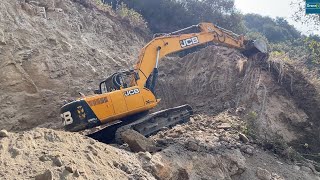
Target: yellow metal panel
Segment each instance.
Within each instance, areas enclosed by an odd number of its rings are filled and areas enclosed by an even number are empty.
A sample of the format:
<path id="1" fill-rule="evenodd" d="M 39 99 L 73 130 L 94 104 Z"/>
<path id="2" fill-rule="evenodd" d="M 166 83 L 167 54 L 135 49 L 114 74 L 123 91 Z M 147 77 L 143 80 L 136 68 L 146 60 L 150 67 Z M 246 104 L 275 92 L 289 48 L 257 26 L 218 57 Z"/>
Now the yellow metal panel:
<path id="1" fill-rule="evenodd" d="M 148 110 L 152 109 L 158 104 L 159 100 L 156 99 L 153 93 L 149 90 L 145 88 L 140 88 L 139 86 L 135 86 L 130 88 L 115 91 L 100 95 L 90 96 L 83 99 L 89 104 L 89 105 L 95 114 L 102 123 L 111 122 L 128 116 L 134 114 Z M 131 91 L 137 89 L 139 91 Z"/>
<path id="2" fill-rule="evenodd" d="M 125 98 L 126 103 L 127 105 L 128 111 L 131 111 L 139 108 L 145 105 L 141 90 L 137 87 L 132 87 L 134 88 L 128 88 L 124 90 L 123 91 Z"/>
<path id="3" fill-rule="evenodd" d="M 125 113 L 128 111 L 127 106 L 125 101 L 123 91 L 121 90 L 117 90 L 119 91 L 114 91 L 110 93 L 109 93 L 113 106 L 114 106 L 115 114 L 116 115 L 120 114 Z"/>
<path id="4" fill-rule="evenodd" d="M 104 94 L 100 95 L 92 96 L 85 98 L 85 100 L 98 118 L 98 119 L 102 120 L 114 115 L 115 112 L 114 111 L 113 105 L 109 96 L 109 94 Z"/>

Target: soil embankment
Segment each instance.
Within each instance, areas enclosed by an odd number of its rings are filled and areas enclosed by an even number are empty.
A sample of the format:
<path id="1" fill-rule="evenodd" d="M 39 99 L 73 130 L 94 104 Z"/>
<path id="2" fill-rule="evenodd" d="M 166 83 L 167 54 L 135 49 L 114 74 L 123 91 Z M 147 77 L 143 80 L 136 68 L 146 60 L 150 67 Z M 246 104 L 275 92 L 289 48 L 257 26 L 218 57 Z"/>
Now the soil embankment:
<path id="1" fill-rule="evenodd" d="M 59 110 L 64 100 L 81 97 L 77 93 L 92 94 L 93 90 L 98 88 L 99 81 L 121 69 L 131 68 L 136 59 L 140 49 L 146 41 L 134 31 L 134 28 L 107 12 L 100 11 L 93 7 L 86 7 L 84 1 L 65 1 L 59 0 L 37 1 L 17 1 L 5 0 L 1 1 L 0 12 L 0 106 L 0 128 L 16 131 L 28 129 L 39 126 L 54 128 L 60 127 Z"/>
<path id="2" fill-rule="evenodd" d="M 317 153 L 320 147 L 319 142 L 319 129 L 317 125 L 319 123 L 320 107 L 319 89 L 302 74 L 301 69 L 295 68 L 292 65 L 275 63 L 272 59 L 268 61 L 263 61 L 253 58 L 247 59 L 241 55 L 238 51 L 222 47 L 213 47 L 203 49 L 196 53 L 190 54 L 182 58 L 168 58 L 163 61 L 160 67 L 160 79 L 157 94 L 162 100 L 161 104 L 163 108 L 184 104 L 191 104 L 197 113 L 213 115 L 228 109 L 232 109 L 240 107 L 244 109 L 244 115 L 250 134 L 266 141 L 283 141 L 291 145 L 296 149 L 303 153 Z"/>

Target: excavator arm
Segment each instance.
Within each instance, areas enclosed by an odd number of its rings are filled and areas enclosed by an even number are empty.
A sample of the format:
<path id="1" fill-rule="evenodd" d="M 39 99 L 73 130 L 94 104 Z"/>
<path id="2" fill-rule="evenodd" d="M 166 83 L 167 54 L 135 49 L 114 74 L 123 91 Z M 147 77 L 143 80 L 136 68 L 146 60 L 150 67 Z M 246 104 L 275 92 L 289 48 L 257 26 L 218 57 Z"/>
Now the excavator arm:
<path id="1" fill-rule="evenodd" d="M 244 55 L 249 55 L 249 51 L 253 52 L 258 50 L 266 54 L 266 45 L 260 41 L 259 43 L 254 44 L 254 42 L 245 40 L 244 36 L 235 34 L 233 32 L 226 30 L 211 23 L 202 23 L 171 33 L 160 36 L 155 38 L 151 41 L 141 50 L 138 61 L 134 68 L 139 78 L 132 80 L 132 85 L 136 85 L 141 87 L 145 86 L 148 79 L 152 72 L 157 71 L 158 64 L 160 59 L 169 54 L 181 51 L 190 48 L 211 42 L 217 43 L 223 45 L 238 49 L 246 53 Z M 189 30 L 190 29 L 197 28 L 199 32 L 194 33 L 182 34 L 184 32 Z M 151 85 L 151 90 L 153 88 Z"/>

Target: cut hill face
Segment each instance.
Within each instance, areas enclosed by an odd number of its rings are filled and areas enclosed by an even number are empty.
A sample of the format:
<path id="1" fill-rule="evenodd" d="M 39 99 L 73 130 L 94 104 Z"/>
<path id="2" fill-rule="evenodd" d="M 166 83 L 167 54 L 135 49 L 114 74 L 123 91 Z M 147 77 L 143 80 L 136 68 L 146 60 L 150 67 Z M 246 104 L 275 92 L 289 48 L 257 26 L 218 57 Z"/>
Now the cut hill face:
<path id="1" fill-rule="evenodd" d="M 78 92 L 89 93 L 98 87 L 99 81 L 105 78 L 120 69 L 130 68 L 144 43 L 144 39 L 135 33 L 133 27 L 121 21 L 111 13 L 99 11 L 86 3 L 87 1 L 54 0 L 40 1 L 21 1 L 2 0 L 0 8 L 0 99 L 1 103 L 0 114 L 0 127 L 9 130 L 23 130 L 41 125 L 47 127 L 60 127 L 59 110 L 63 100 L 79 97 Z"/>
<path id="2" fill-rule="evenodd" d="M 247 122 L 247 132 L 266 141 L 283 141 L 288 143 L 303 153 L 318 153 L 320 148 L 319 139 L 320 98 L 319 89 L 302 74 L 300 69 L 295 68 L 291 65 L 269 61 L 263 61 L 258 58 L 246 59 L 236 50 L 220 47 L 209 47 L 196 53 L 190 54 L 182 58 L 168 58 L 163 61 L 160 68 L 160 81 L 158 86 L 158 96 L 162 98 L 161 107 L 172 107 L 183 104 L 191 104 L 197 113 L 210 114 L 216 114 L 227 109 L 242 108 L 244 118 Z"/>

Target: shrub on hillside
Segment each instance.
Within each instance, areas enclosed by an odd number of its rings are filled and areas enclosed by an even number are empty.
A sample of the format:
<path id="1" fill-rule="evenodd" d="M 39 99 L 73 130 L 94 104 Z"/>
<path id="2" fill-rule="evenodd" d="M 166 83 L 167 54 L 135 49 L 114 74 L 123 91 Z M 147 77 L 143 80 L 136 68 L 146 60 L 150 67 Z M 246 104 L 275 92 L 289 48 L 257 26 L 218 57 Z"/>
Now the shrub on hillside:
<path id="1" fill-rule="evenodd" d="M 138 13 L 132 9 L 129 9 L 126 4 L 122 3 L 116 6 L 116 11 L 115 11 L 117 15 L 124 19 L 128 20 L 132 26 L 141 28 L 142 29 L 147 29 L 147 24 L 142 15 Z"/>

